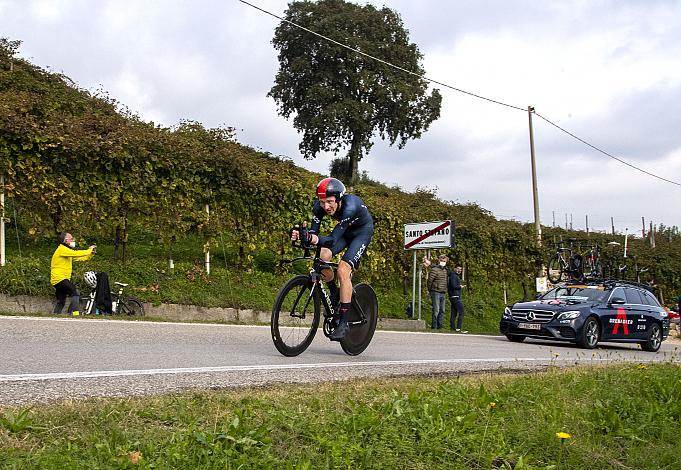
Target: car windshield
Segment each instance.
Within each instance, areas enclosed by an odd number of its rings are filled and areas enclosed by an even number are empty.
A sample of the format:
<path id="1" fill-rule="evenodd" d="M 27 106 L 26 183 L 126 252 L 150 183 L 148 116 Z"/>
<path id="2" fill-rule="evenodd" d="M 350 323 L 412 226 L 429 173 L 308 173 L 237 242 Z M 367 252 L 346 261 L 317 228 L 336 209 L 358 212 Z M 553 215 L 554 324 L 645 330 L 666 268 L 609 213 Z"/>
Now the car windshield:
<path id="1" fill-rule="evenodd" d="M 603 288 L 599 286 L 565 286 L 561 287 L 557 287 L 549 291 L 540 298 L 543 300 L 560 300 L 572 303 L 576 303 L 596 301 L 602 300 L 605 296 L 605 292 Z"/>

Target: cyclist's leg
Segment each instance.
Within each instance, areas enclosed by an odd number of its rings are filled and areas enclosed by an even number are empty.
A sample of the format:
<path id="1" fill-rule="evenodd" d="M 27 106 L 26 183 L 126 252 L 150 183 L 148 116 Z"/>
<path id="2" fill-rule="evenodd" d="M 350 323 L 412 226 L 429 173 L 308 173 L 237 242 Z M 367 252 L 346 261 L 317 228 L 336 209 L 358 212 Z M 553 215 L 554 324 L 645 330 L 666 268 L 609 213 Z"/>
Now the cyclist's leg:
<path id="1" fill-rule="evenodd" d="M 361 257 L 365 251 L 372 236 L 373 230 L 369 231 L 360 231 L 354 234 L 354 237 L 349 240 L 348 247 L 338 266 L 337 273 L 340 284 L 340 305 L 339 309 L 340 319 L 339 324 L 329 337 L 333 340 L 340 340 L 344 338 L 349 329 L 348 318 L 352 300 L 352 283 L 351 279 L 353 270 L 358 268 Z M 332 250 L 336 252 L 337 246 L 334 246 Z"/>
<path id="2" fill-rule="evenodd" d="M 352 286 L 351 279 L 352 271 L 358 269 L 360 261 L 370 242 L 373 234 L 373 226 L 365 229 L 362 228 L 347 235 L 347 249 L 342 258 L 338 268 L 338 274 L 341 285 L 341 302 L 351 302 L 352 294 Z M 334 254 L 340 252 L 333 246 Z"/>

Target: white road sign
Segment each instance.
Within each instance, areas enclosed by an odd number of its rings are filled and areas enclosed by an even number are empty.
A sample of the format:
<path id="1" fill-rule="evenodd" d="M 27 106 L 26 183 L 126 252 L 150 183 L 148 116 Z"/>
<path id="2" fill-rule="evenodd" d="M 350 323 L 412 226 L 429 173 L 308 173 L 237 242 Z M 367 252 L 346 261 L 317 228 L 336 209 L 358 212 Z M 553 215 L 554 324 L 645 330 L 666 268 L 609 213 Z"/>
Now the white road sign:
<path id="1" fill-rule="evenodd" d="M 451 220 L 441 221 L 405 224 L 404 229 L 404 249 L 411 249 L 450 248 L 452 245 L 453 225 Z"/>

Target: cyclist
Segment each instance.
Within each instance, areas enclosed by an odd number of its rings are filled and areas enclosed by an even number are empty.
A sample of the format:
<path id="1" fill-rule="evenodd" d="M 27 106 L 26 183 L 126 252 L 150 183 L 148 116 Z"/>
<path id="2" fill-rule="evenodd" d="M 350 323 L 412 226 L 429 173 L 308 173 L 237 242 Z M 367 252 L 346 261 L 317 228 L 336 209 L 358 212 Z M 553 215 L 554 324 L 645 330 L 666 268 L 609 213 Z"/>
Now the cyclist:
<path id="1" fill-rule="evenodd" d="M 92 258 L 96 250 L 96 246 L 92 245 L 86 250 L 75 250 L 76 244 L 71 234 L 67 232 L 62 232 L 58 238 L 58 246 L 51 259 L 51 284 L 55 289 L 55 293 L 57 300 L 53 313 L 60 314 L 65 304 L 66 296 L 71 297 L 71 302 L 68 310 L 68 314 L 78 315 L 79 301 L 80 294 L 76 286 L 71 282 L 72 268 L 72 264 L 73 260 L 80 261 L 86 261 Z"/>
<path id="2" fill-rule="evenodd" d="M 320 258 L 326 262 L 343 250 L 347 248 L 337 268 L 337 276 L 340 283 L 340 289 L 336 286 L 333 271 L 329 269 L 323 270 L 322 275 L 330 290 L 332 307 L 336 311 L 336 306 L 340 302 L 337 312 L 339 316 L 339 323 L 329 337 L 333 340 L 342 340 L 349 330 L 348 319 L 348 312 L 351 306 L 352 292 L 351 274 L 357 269 L 361 258 L 370 243 L 374 229 L 373 220 L 367 208 L 359 197 L 347 193 L 344 184 L 336 178 L 325 178 L 318 183 L 316 190 L 317 199 L 313 206 L 313 221 L 309 231 L 304 225 L 302 229 L 293 229 L 291 236 L 292 241 L 299 240 L 305 245 L 321 245 Z M 319 231 L 322 219 L 327 215 L 339 221 L 328 236 L 320 236 Z"/>

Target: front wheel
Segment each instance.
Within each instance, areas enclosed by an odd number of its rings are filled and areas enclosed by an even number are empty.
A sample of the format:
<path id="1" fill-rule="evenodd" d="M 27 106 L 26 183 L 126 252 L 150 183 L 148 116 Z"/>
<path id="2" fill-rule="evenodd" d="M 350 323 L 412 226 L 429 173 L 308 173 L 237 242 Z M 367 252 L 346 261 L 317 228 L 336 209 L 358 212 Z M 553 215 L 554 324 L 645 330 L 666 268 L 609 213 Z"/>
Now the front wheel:
<path id="1" fill-rule="evenodd" d="M 350 325 L 350 329 L 347 334 L 340 342 L 341 347 L 345 353 L 352 356 L 357 355 L 364 351 L 368 346 L 372 339 L 377 325 L 378 315 L 378 301 L 375 293 L 372 287 L 367 284 L 361 283 L 354 287 L 352 306 L 348 313 L 348 320 Z M 362 315 L 366 321 L 362 323 Z"/>
<path id="2" fill-rule="evenodd" d="M 118 304 L 117 311 L 120 314 L 128 316 L 145 316 L 144 307 L 141 301 L 134 297 L 128 297 Z"/>
<path id="3" fill-rule="evenodd" d="M 598 342 L 600 334 L 600 329 L 598 321 L 593 317 L 589 317 L 586 321 L 582 329 L 582 333 L 580 337 L 577 342 L 578 346 L 582 348 L 589 349 L 595 348 Z"/>
<path id="4" fill-rule="evenodd" d="M 271 316 L 271 334 L 275 347 L 282 355 L 290 357 L 299 355 L 306 350 L 313 340 L 319 325 L 321 305 L 319 290 L 308 275 L 300 275 L 290 279 L 280 290 L 276 297 Z"/>
<path id="5" fill-rule="evenodd" d="M 547 276 L 549 281 L 553 284 L 559 283 L 563 275 L 563 269 L 560 257 L 558 253 L 549 260 L 547 271 Z"/>
<path id="6" fill-rule="evenodd" d="M 641 344 L 642 349 L 646 351 L 653 352 L 657 352 L 661 346 L 662 340 L 662 331 L 660 327 L 657 323 L 654 323 L 650 329 L 648 340 L 642 343 Z"/>

